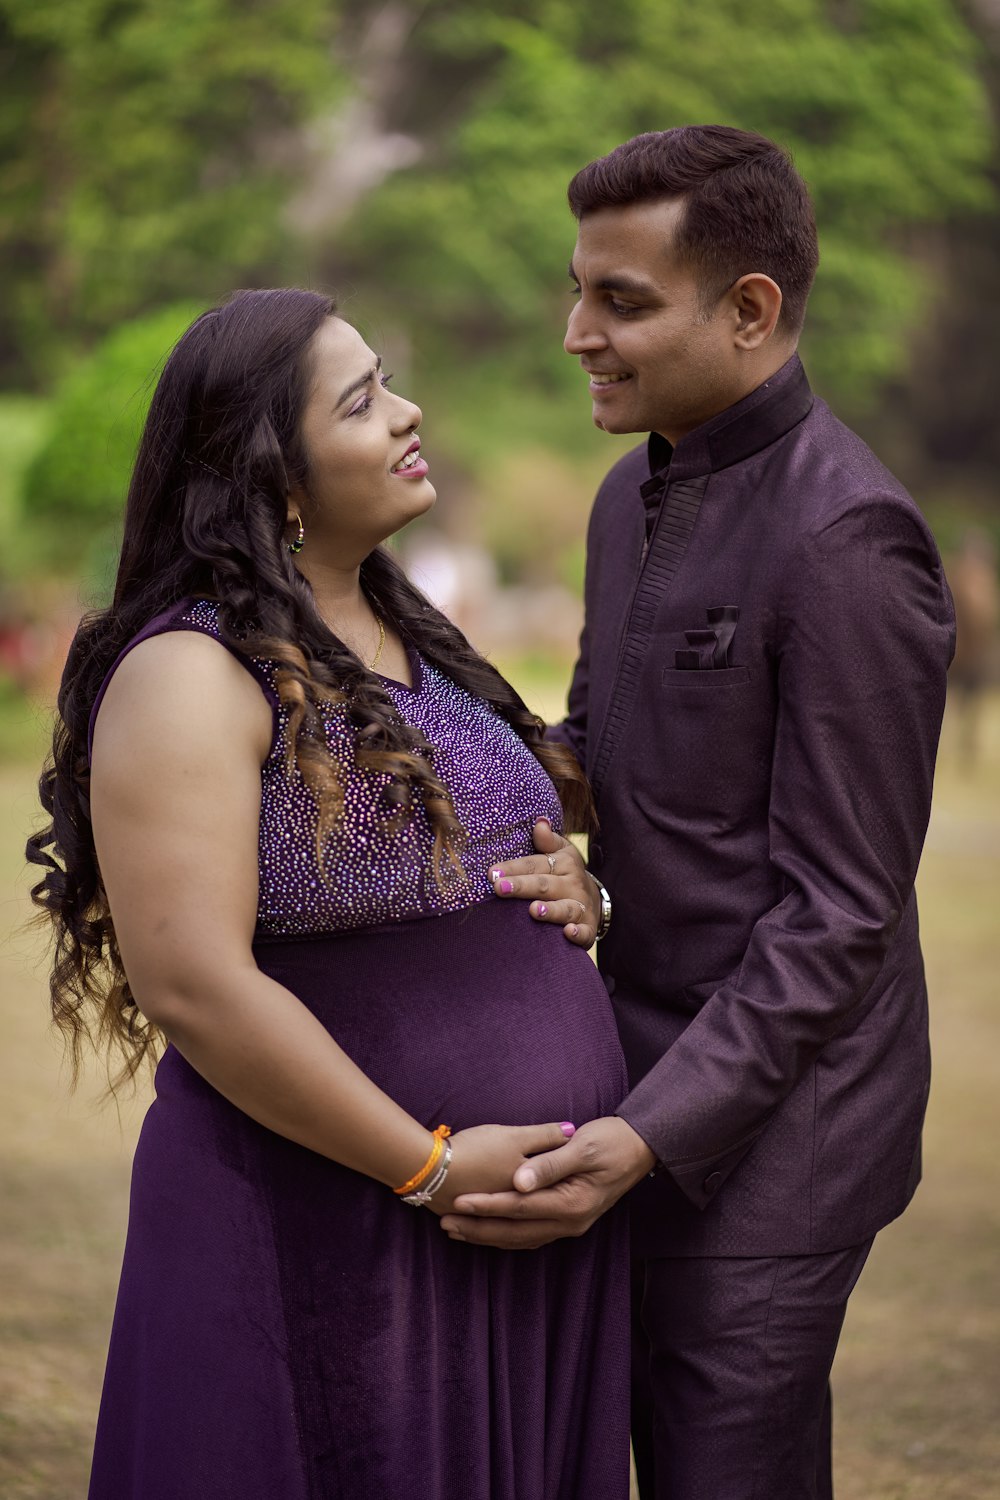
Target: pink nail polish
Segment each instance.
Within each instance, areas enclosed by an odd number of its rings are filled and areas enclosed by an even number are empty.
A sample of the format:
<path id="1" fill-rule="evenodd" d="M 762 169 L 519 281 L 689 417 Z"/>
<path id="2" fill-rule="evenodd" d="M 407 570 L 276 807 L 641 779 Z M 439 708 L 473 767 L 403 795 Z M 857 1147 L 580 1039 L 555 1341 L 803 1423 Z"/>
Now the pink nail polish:
<path id="1" fill-rule="evenodd" d="M 548 910 L 547 906 L 543 904 L 539 904 L 537 910 L 537 914 L 542 917 L 546 916 L 548 914 Z"/>
<path id="2" fill-rule="evenodd" d="M 562 1132 L 567 1138 L 572 1137 L 575 1133 L 576 1129 L 575 1125 L 570 1122 L 562 1122 L 559 1127 Z"/>
<path id="3" fill-rule="evenodd" d="M 499 879 L 499 890 L 505 894 L 511 894 L 513 891 L 513 886 L 512 882 L 506 879 Z"/>

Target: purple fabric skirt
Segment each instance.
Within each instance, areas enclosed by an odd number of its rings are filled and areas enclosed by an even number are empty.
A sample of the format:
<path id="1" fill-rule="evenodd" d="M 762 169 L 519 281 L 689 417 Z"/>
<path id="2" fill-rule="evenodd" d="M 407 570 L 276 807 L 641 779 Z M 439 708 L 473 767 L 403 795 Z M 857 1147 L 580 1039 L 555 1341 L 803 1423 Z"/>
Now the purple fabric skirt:
<path id="1" fill-rule="evenodd" d="M 90 1490 L 91 1500 L 610 1500 L 628 1497 L 628 1388 L 627 1231 L 623 1210 L 611 1211 L 584 1236 L 531 1252 L 504 1252 L 452 1243 L 431 1213 L 405 1207 L 383 1186 L 260 1127 L 211 1088 L 171 1046 L 163 1058 L 135 1157 L 129 1230 L 103 1395 Z M 627 1085 L 610 1003 L 595 967 L 554 928 L 533 923 L 524 906 L 490 900 L 461 913 L 352 934 L 257 944 L 258 966 L 301 998 L 370 1077 L 426 1125 L 582 1121 L 613 1112 Z"/>

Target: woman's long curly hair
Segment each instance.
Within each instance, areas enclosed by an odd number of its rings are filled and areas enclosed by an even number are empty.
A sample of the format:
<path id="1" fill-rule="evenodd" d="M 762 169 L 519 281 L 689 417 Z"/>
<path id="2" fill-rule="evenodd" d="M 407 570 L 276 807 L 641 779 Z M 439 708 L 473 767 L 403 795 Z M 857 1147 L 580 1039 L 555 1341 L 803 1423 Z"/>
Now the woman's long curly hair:
<path id="1" fill-rule="evenodd" d="M 354 765 L 387 776 L 386 823 L 398 828 L 422 805 L 433 832 L 433 866 L 436 879 L 445 879 L 445 860 L 458 871 L 464 834 L 447 788 L 434 772 L 434 748 L 399 716 L 382 683 L 322 622 L 308 581 L 296 570 L 284 541 L 289 490 L 296 482 L 308 491 L 308 461 L 300 440 L 300 419 L 310 389 L 310 341 L 336 307 L 329 298 L 304 290 L 238 291 L 227 303 L 200 316 L 177 343 L 155 389 L 128 492 L 120 562 L 111 606 L 84 617 L 72 643 L 61 683 L 52 752 L 39 782 L 40 801 L 52 821 L 28 841 L 27 858 L 45 870 L 31 896 L 52 929 L 54 957 L 50 986 L 53 1019 L 65 1036 L 76 1076 L 85 1039 L 119 1065 L 111 1085 L 133 1078 L 143 1061 L 154 1061 L 163 1039 L 136 1007 L 124 971 L 95 851 L 90 813 L 88 731 L 93 703 L 116 657 L 150 620 L 186 597 L 216 600 L 221 638 L 236 650 L 275 663 L 277 692 L 288 711 L 287 769 L 300 773 L 317 803 L 319 851 L 343 805 L 343 769 L 328 752 L 321 706 L 342 703 L 355 732 Z M 376 609 L 427 661 L 496 710 L 531 750 L 556 784 L 569 828 L 590 831 L 594 811 L 586 781 L 569 751 L 544 740 L 544 725 L 453 624 L 421 595 L 388 552 L 379 546 L 361 564 L 361 584 Z"/>

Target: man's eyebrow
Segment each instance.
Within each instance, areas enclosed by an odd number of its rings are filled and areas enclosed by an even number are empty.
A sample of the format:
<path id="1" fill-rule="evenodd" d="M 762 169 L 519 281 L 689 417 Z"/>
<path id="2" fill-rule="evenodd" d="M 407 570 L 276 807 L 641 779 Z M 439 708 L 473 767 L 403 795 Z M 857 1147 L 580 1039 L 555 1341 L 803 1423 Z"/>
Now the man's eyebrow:
<path id="1" fill-rule="evenodd" d="M 382 359 L 380 355 L 376 360 L 375 366 L 358 379 L 349 385 L 343 392 L 336 403 L 335 409 L 339 409 L 350 396 L 370 383 L 380 371 L 382 366 Z"/>
<path id="2" fill-rule="evenodd" d="M 596 290 L 624 293 L 648 297 L 657 295 L 657 288 L 651 283 L 624 274 L 607 276 L 595 283 Z M 568 270 L 570 278 L 579 286 L 579 279 L 571 261 Z"/>

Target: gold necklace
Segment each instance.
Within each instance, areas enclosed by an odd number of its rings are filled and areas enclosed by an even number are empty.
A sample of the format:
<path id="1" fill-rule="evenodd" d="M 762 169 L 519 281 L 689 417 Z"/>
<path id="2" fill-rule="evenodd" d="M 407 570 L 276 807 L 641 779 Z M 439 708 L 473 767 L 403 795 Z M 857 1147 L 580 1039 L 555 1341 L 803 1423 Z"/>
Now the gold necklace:
<path id="1" fill-rule="evenodd" d="M 375 617 L 379 632 L 379 637 L 378 646 L 374 657 L 369 664 L 369 670 L 374 670 L 380 660 L 386 639 L 386 633 L 384 624 L 380 616 L 376 614 Z"/>

